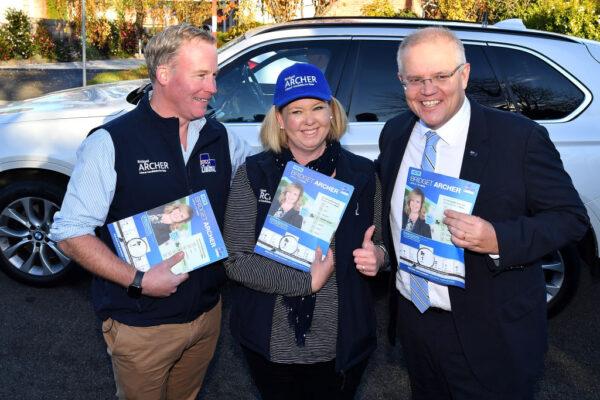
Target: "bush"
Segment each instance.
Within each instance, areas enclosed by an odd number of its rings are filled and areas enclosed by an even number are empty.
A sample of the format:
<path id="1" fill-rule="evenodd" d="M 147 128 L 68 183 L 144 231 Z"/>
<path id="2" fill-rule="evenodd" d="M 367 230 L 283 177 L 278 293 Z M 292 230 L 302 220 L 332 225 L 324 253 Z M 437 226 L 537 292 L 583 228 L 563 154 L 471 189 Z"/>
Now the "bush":
<path id="1" fill-rule="evenodd" d="M 537 0 L 535 3 L 523 11 L 521 17 L 528 28 L 538 29 L 548 31 L 567 34 L 595 40 L 600 40 L 600 31 L 599 16 L 596 12 L 596 5 L 593 0 L 575 0 L 571 1 L 557 0 Z"/>
<path id="2" fill-rule="evenodd" d="M 230 41 L 235 38 L 242 35 L 249 30 L 257 27 L 263 25 L 257 22 L 253 22 L 255 23 L 242 24 L 234 26 L 225 32 L 217 32 L 217 43 L 218 47 L 219 47 Z"/>
<path id="3" fill-rule="evenodd" d="M 106 57 L 110 54 L 111 34 L 111 24 L 106 18 L 102 17 L 103 18 L 93 19 L 87 22 L 86 27 L 86 33 L 88 42 L 103 56 Z"/>
<path id="4" fill-rule="evenodd" d="M 56 48 L 55 52 L 57 61 L 66 62 L 77 60 L 81 58 L 81 45 L 80 41 L 73 38 L 63 38 L 56 42 Z"/>
<path id="5" fill-rule="evenodd" d="M 13 56 L 17 56 L 26 59 L 30 58 L 33 54 L 34 50 L 34 45 L 32 35 L 31 36 L 32 27 L 31 23 L 27 15 L 22 11 L 10 8 L 5 12 L 5 17 L 7 21 L 7 26 L 6 28 L 9 34 L 8 37 L 12 47 Z"/>
<path id="6" fill-rule="evenodd" d="M 388 0 L 374 0 L 370 3 L 366 4 L 361 7 L 361 12 L 363 16 L 382 17 L 395 17 L 399 18 L 412 17 L 418 17 L 413 11 L 409 10 L 394 10 L 392 3 Z"/>
<path id="7" fill-rule="evenodd" d="M 0 26 L 0 60 L 5 61 L 13 58 L 12 42 L 9 37 L 9 31 L 4 27 Z"/>
<path id="8" fill-rule="evenodd" d="M 51 35 L 45 26 L 38 22 L 34 36 L 35 49 L 35 53 L 36 53 L 43 57 L 51 60 L 56 59 L 56 45 L 53 40 Z"/>
<path id="9" fill-rule="evenodd" d="M 132 55 L 137 52 L 138 44 L 138 39 L 139 39 L 136 26 L 132 22 L 123 21 L 119 23 L 119 35 L 120 51 L 128 55 Z"/>

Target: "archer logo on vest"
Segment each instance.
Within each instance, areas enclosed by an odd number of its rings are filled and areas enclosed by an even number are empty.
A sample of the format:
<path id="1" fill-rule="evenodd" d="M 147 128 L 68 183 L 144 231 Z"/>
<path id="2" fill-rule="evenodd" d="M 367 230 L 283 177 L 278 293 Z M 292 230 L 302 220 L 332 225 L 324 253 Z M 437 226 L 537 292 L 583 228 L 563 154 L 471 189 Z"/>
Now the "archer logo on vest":
<path id="1" fill-rule="evenodd" d="M 259 197 L 258 202 L 270 204 L 272 203 L 272 199 L 270 194 L 269 193 L 266 189 L 260 189 Z"/>
<path id="2" fill-rule="evenodd" d="M 164 161 L 137 160 L 138 166 L 138 174 L 164 173 L 168 172 L 169 166 L 168 162 Z"/>
<path id="3" fill-rule="evenodd" d="M 203 153 L 201 154 L 200 155 L 200 160 L 201 172 L 204 173 L 215 173 L 216 171 L 216 160 L 210 158 L 210 154 L 208 153 Z"/>

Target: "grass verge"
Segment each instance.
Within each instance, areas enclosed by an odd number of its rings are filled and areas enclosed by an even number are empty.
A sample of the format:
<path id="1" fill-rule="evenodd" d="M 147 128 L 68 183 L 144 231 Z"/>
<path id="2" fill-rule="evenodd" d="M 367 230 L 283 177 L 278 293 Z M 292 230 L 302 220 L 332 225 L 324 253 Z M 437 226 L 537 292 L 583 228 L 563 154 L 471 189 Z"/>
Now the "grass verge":
<path id="1" fill-rule="evenodd" d="M 126 80 L 143 79 L 148 78 L 148 71 L 145 65 L 132 70 L 116 71 L 109 71 L 100 73 L 95 76 L 89 80 L 88 84 L 96 84 L 116 82 Z"/>

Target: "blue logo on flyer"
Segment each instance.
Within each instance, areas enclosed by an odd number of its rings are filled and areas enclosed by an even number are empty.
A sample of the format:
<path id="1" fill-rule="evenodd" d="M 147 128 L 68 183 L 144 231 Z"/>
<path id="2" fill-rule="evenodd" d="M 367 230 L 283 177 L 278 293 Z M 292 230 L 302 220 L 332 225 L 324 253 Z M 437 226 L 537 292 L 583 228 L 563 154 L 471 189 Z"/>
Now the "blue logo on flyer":
<path id="1" fill-rule="evenodd" d="M 204 173 L 212 173 L 216 172 L 216 160 L 210 158 L 210 154 L 208 153 L 203 153 L 201 154 L 200 155 L 200 160 L 201 172 Z"/>

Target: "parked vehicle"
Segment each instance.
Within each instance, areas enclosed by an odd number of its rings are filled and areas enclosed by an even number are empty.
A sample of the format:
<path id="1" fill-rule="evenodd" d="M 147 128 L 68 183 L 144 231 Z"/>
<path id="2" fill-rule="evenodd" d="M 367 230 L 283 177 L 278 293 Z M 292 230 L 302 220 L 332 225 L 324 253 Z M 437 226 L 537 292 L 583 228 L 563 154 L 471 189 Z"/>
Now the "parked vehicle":
<path id="1" fill-rule="evenodd" d="M 296 62 L 311 62 L 323 70 L 336 96 L 347 109 L 350 123 L 342 144 L 356 153 L 375 159 L 379 133 L 385 121 L 407 108 L 402 88 L 397 78 L 396 52 L 399 42 L 413 30 L 429 25 L 443 25 L 453 30 L 464 43 L 471 72 L 467 93 L 472 99 L 491 107 L 521 113 L 539 122 L 547 128 L 587 208 L 593 227 L 582 242 L 550 255 L 544 261 L 549 311 L 555 314 L 569 301 L 577 287 L 581 258 L 595 270 L 600 269 L 597 234 L 600 230 L 600 186 L 595 171 L 600 171 L 600 76 L 600 43 L 558 34 L 528 30 L 517 20 L 504 21 L 492 26 L 434 21 L 361 18 L 300 20 L 256 29 L 230 42 L 219 51 L 218 93 L 211 102 L 212 115 L 259 150 L 258 132 L 260 124 L 272 101 L 276 77 L 282 69 Z M 13 277 L 32 284 L 53 284 L 70 270 L 69 261 L 46 236 L 53 216 L 58 209 L 75 161 L 75 150 L 89 130 L 133 108 L 124 97 L 135 103 L 147 81 L 130 81 L 57 92 L 39 98 L 8 104 L 0 110 L 0 267 Z"/>

